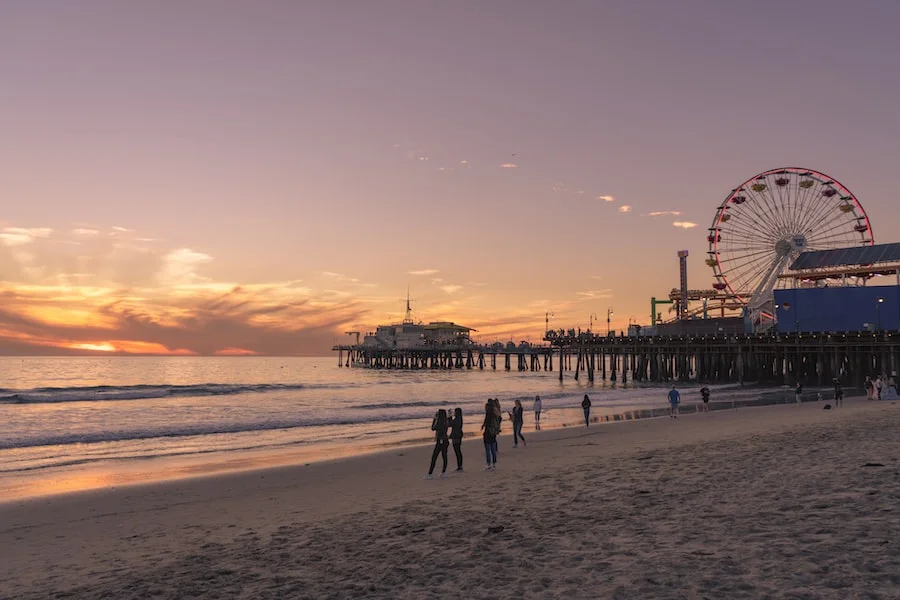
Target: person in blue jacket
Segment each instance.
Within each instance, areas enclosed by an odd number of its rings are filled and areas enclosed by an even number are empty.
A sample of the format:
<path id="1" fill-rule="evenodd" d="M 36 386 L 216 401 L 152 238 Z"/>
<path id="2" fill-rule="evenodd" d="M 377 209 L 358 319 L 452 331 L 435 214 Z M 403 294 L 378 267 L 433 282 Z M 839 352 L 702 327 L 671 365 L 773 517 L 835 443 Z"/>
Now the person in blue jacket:
<path id="1" fill-rule="evenodd" d="M 669 412 L 671 418 L 677 418 L 678 414 L 678 407 L 680 403 L 680 394 L 674 384 L 668 394 L 668 399 L 670 406 Z"/>

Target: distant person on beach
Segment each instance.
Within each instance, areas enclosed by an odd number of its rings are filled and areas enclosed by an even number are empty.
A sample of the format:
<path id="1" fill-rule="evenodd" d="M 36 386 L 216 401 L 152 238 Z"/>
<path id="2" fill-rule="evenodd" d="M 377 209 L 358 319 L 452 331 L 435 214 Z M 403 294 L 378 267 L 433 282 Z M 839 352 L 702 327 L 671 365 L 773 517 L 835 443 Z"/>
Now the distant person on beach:
<path id="1" fill-rule="evenodd" d="M 461 408 L 457 407 L 454 412 L 453 416 L 450 420 L 450 438 L 456 458 L 457 464 L 457 472 L 463 471 L 463 459 L 461 445 L 463 434 L 463 418 Z"/>
<path id="2" fill-rule="evenodd" d="M 674 384 L 668 394 L 668 399 L 670 406 L 669 412 L 671 418 L 677 418 L 678 414 L 678 408 L 680 401 L 680 394 L 675 385 Z"/>
<path id="3" fill-rule="evenodd" d="M 875 390 L 875 400 L 882 400 L 883 381 L 880 375 L 876 379 L 874 384 Z"/>
<path id="4" fill-rule="evenodd" d="M 496 469 L 497 457 L 497 437 L 499 430 L 500 417 L 496 413 L 494 403 L 490 398 L 485 406 L 485 416 L 481 428 L 483 431 L 483 439 L 485 448 L 486 464 L 485 470 L 492 470 Z"/>
<path id="5" fill-rule="evenodd" d="M 834 384 L 834 390 L 835 408 L 839 407 L 843 407 L 843 389 L 841 383 L 836 377 L 833 382 Z"/>
<path id="6" fill-rule="evenodd" d="M 523 446 L 527 445 L 524 437 L 522 434 L 522 429 L 524 422 L 524 408 L 520 400 L 516 399 L 514 402 L 514 407 L 510 415 L 513 426 L 514 442 L 514 448 L 518 448 L 518 439 L 522 439 Z"/>
<path id="7" fill-rule="evenodd" d="M 447 412 L 444 408 L 437 411 L 433 420 L 431 428 L 435 433 L 436 443 L 433 452 L 429 471 L 426 479 L 432 478 L 438 455 L 441 455 L 443 463 L 441 478 L 446 477 L 446 470 L 448 462 L 448 448 L 449 444 L 447 432 L 448 424 Z"/>
<path id="8" fill-rule="evenodd" d="M 797 405 L 801 405 L 802 384 L 798 381 L 796 385 L 795 392 L 795 400 Z"/>
<path id="9" fill-rule="evenodd" d="M 700 390 L 702 398 L 702 410 L 707 413 L 709 410 L 710 391 L 708 387 L 704 387 Z"/>
<path id="10" fill-rule="evenodd" d="M 540 396 L 536 395 L 533 406 L 535 425 L 535 430 L 540 430 L 541 426 L 540 420 L 542 409 L 542 402 Z"/>
<path id="11" fill-rule="evenodd" d="M 581 405 L 583 409 L 586 427 L 589 427 L 590 417 L 590 412 L 591 402 L 588 395 L 585 394 Z"/>
<path id="12" fill-rule="evenodd" d="M 865 382 L 864 383 L 864 387 L 866 391 L 867 399 L 872 400 L 874 395 L 874 385 L 872 381 L 870 376 L 866 376 Z"/>

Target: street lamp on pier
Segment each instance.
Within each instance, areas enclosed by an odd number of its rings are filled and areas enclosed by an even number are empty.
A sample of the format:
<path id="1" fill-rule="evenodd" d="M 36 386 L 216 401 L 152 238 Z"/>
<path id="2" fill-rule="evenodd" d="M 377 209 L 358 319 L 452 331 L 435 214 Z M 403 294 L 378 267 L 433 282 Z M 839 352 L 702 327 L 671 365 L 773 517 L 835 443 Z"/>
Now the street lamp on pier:
<path id="1" fill-rule="evenodd" d="M 599 316 L 595 313 L 591 313 L 589 319 L 589 327 L 588 332 L 592 334 L 592 328 L 594 319 L 595 320 L 599 320 Z"/>
<path id="2" fill-rule="evenodd" d="M 547 311 L 546 313 L 545 311 L 545 336 L 549 331 L 549 320 L 553 318 L 554 314 L 551 312 Z"/>
<path id="3" fill-rule="evenodd" d="M 612 307 L 609 307 L 607 311 L 607 337 L 609 337 L 610 333 L 610 329 L 611 317 L 614 313 Z"/>
<path id="4" fill-rule="evenodd" d="M 878 296 L 876 299 L 877 323 L 877 331 L 881 331 L 881 306 L 884 302 L 884 297 Z"/>

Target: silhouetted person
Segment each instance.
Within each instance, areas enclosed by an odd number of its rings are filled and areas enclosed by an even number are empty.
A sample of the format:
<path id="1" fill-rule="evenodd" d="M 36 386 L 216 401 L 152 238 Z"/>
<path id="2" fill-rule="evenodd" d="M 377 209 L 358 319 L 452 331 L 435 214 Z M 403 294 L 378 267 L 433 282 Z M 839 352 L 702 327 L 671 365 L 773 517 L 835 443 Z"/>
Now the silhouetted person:
<path id="1" fill-rule="evenodd" d="M 523 446 L 527 444 L 522 433 L 522 429 L 524 422 L 524 409 L 520 400 L 516 399 L 514 403 L 514 407 L 511 414 L 511 418 L 513 426 L 514 442 L 514 447 L 518 447 L 518 439 L 522 439 Z"/>
<path id="2" fill-rule="evenodd" d="M 834 390 L 835 408 L 839 407 L 843 407 L 843 389 L 841 384 L 838 379 L 834 379 Z"/>
<path id="3" fill-rule="evenodd" d="M 581 404 L 583 409 L 586 427 L 589 427 L 590 417 L 590 412 L 591 402 L 588 395 L 586 393 Z"/>
<path id="4" fill-rule="evenodd" d="M 539 430 L 541 425 L 540 421 L 542 409 L 542 402 L 540 396 L 535 396 L 533 407 L 535 423 L 535 429 Z"/>
<path id="5" fill-rule="evenodd" d="M 483 423 L 481 427 L 483 431 L 483 438 L 487 465 L 485 470 L 492 470 L 496 468 L 497 458 L 497 438 L 501 418 L 496 412 L 494 403 L 490 398 L 485 406 L 485 415 Z"/>
<path id="6" fill-rule="evenodd" d="M 463 471 L 463 458 L 461 448 L 461 444 L 463 436 L 463 418 L 461 408 L 457 407 L 454 412 L 454 415 L 450 421 L 450 439 L 452 443 L 457 462 L 457 471 Z"/>
<path id="7" fill-rule="evenodd" d="M 446 410 L 440 409 L 434 417 L 431 429 L 435 431 L 436 443 L 434 448 L 429 471 L 426 477 L 428 479 L 432 478 L 438 455 L 441 455 L 443 462 L 441 478 L 445 477 L 446 470 L 448 462 L 448 449 L 449 443 L 447 434 L 448 422 Z"/>

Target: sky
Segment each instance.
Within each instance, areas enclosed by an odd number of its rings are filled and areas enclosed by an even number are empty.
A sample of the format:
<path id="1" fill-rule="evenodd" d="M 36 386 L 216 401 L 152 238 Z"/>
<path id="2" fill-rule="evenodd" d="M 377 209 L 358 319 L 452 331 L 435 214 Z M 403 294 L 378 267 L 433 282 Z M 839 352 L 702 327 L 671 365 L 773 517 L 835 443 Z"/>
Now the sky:
<path id="1" fill-rule="evenodd" d="M 855 194 L 870 216 L 876 243 L 898 241 L 900 217 L 896 204 L 900 82 L 900 3 L 876 1 L 585 1 L 268 0 L 118 1 L 11 0 L 0 3 L 0 355 L 94 353 L 324 355 L 347 334 L 402 319 L 408 288 L 417 321 L 451 320 L 475 328 L 478 341 L 541 340 L 548 311 L 552 327 L 605 329 L 608 309 L 614 330 L 649 321 L 649 297 L 665 297 L 678 283 L 678 250 L 687 249 L 690 288 L 710 287 L 706 237 L 717 207 L 734 188 L 760 171 L 785 166 L 812 168 L 835 177 Z"/>

